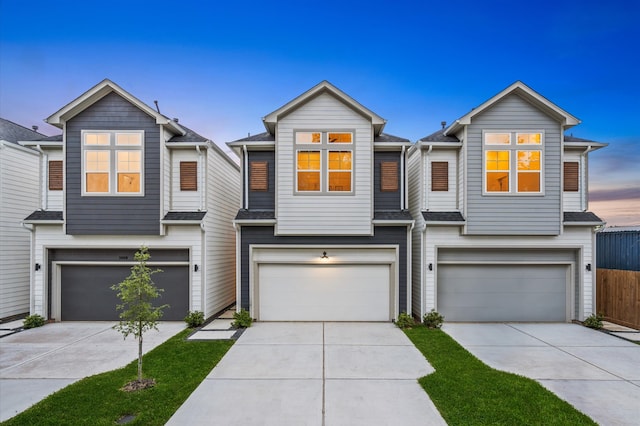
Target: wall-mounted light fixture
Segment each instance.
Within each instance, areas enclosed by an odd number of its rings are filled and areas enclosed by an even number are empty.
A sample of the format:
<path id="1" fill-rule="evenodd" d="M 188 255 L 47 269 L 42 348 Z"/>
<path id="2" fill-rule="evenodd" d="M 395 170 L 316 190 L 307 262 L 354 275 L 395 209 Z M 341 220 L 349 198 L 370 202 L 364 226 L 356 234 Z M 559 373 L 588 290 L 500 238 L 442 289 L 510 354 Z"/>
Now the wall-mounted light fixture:
<path id="1" fill-rule="evenodd" d="M 35 263 L 35 268 L 34 266 L 35 271 L 39 271 L 41 269 L 41 265 L 39 263 Z"/>
<path id="2" fill-rule="evenodd" d="M 328 256 L 326 251 L 323 251 L 322 256 L 320 258 L 323 260 L 328 260 L 329 258 L 329 256 Z"/>
<path id="3" fill-rule="evenodd" d="M 591 264 L 589 263 L 587 264 L 586 265 L 586 269 L 587 271 L 591 271 Z"/>
<path id="4" fill-rule="evenodd" d="M 199 267 L 196 263 L 194 266 L 194 272 L 198 272 L 199 268 Z"/>
<path id="5" fill-rule="evenodd" d="M 433 265 L 434 264 L 430 263 L 428 265 L 428 270 L 431 271 L 433 270 Z"/>

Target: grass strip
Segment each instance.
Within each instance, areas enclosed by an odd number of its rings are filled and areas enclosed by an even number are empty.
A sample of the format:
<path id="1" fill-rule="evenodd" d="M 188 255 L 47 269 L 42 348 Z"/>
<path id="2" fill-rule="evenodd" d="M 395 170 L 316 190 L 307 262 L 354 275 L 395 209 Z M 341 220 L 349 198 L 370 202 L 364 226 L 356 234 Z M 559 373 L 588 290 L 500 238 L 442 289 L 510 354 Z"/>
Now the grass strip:
<path id="1" fill-rule="evenodd" d="M 442 330 L 418 327 L 404 331 L 435 369 L 434 373 L 419 379 L 420 384 L 431 398 L 445 420 L 450 425 L 596 425 L 591 419 L 532 379 L 490 368 L 466 350 Z"/>
<path id="2" fill-rule="evenodd" d="M 157 384 L 152 388 L 135 392 L 125 392 L 120 390 L 123 385 L 137 378 L 137 359 L 126 367 L 86 378 L 70 385 L 51 395 L 27 410 L 1 424 L 4 425 L 114 425 L 123 415 L 134 415 L 135 419 L 127 425 L 164 425 L 168 420 L 225 354 L 234 343 L 229 340 L 195 341 L 185 340 L 191 330 L 187 329 L 174 336 L 145 355 L 143 359 L 143 377 L 156 379 Z"/>

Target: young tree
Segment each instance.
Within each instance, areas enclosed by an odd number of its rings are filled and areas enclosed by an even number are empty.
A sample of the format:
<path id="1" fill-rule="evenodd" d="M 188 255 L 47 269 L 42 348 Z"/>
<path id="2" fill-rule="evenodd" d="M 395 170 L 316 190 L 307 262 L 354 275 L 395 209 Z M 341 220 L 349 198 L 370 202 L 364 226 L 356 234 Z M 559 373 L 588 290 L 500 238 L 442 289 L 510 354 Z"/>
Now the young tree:
<path id="1" fill-rule="evenodd" d="M 122 311 L 119 315 L 120 321 L 114 328 L 122 333 L 125 339 L 131 334 L 138 339 L 138 384 L 142 384 L 142 356 L 143 334 L 152 329 L 157 330 L 157 323 L 163 313 L 163 309 L 169 306 L 167 304 L 155 307 L 152 304 L 153 300 L 159 297 L 163 289 L 158 289 L 152 281 L 152 275 L 162 271 L 158 269 L 153 270 L 147 266 L 147 261 L 151 258 L 147 247 L 143 246 L 135 254 L 136 265 L 132 266 L 130 275 L 122 282 L 111 287 L 123 303 L 116 306 L 118 311 Z"/>

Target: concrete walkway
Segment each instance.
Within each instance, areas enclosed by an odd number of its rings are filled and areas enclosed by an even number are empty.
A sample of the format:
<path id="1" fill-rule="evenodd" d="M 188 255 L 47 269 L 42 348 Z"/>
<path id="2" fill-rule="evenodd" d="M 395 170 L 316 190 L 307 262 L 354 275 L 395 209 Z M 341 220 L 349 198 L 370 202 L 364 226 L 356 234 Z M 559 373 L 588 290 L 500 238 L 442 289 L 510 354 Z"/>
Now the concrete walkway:
<path id="1" fill-rule="evenodd" d="M 116 322 L 60 322 L 3 336 L 0 341 L 0 421 L 6 420 L 23 411 L 47 396 L 78 380 L 85 377 L 123 367 L 138 357 L 137 341 L 130 336 L 124 341 L 122 334 L 111 328 Z M 150 331 L 145 334 L 143 348 L 145 353 L 149 351 L 184 329 L 186 325 L 182 322 L 161 322 L 158 331 Z"/>
<path id="2" fill-rule="evenodd" d="M 575 324 L 525 324 L 521 323 L 499 324 L 445 323 L 442 329 L 482 361 L 493 368 L 518 374 L 534 379 L 598 423 L 604 425 L 638 425 L 640 417 L 640 346 L 613 336 Z"/>
<path id="3" fill-rule="evenodd" d="M 237 425 L 369 425 L 442 425 L 446 424 L 416 379 L 434 371 L 422 355 L 399 329 L 390 323 L 257 323 L 244 332 L 237 342 L 170 420 L 169 425 L 191 425 L 214 424 Z"/>

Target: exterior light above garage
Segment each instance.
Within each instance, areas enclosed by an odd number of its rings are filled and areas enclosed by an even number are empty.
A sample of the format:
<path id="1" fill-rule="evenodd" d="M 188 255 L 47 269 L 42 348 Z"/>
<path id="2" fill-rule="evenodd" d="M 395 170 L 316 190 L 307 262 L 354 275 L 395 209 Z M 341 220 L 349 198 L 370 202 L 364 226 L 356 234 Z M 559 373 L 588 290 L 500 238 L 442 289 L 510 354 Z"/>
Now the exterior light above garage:
<path id="1" fill-rule="evenodd" d="M 329 259 L 329 256 L 328 256 L 326 251 L 323 251 L 321 258 L 320 256 L 321 260 L 326 261 Z"/>

